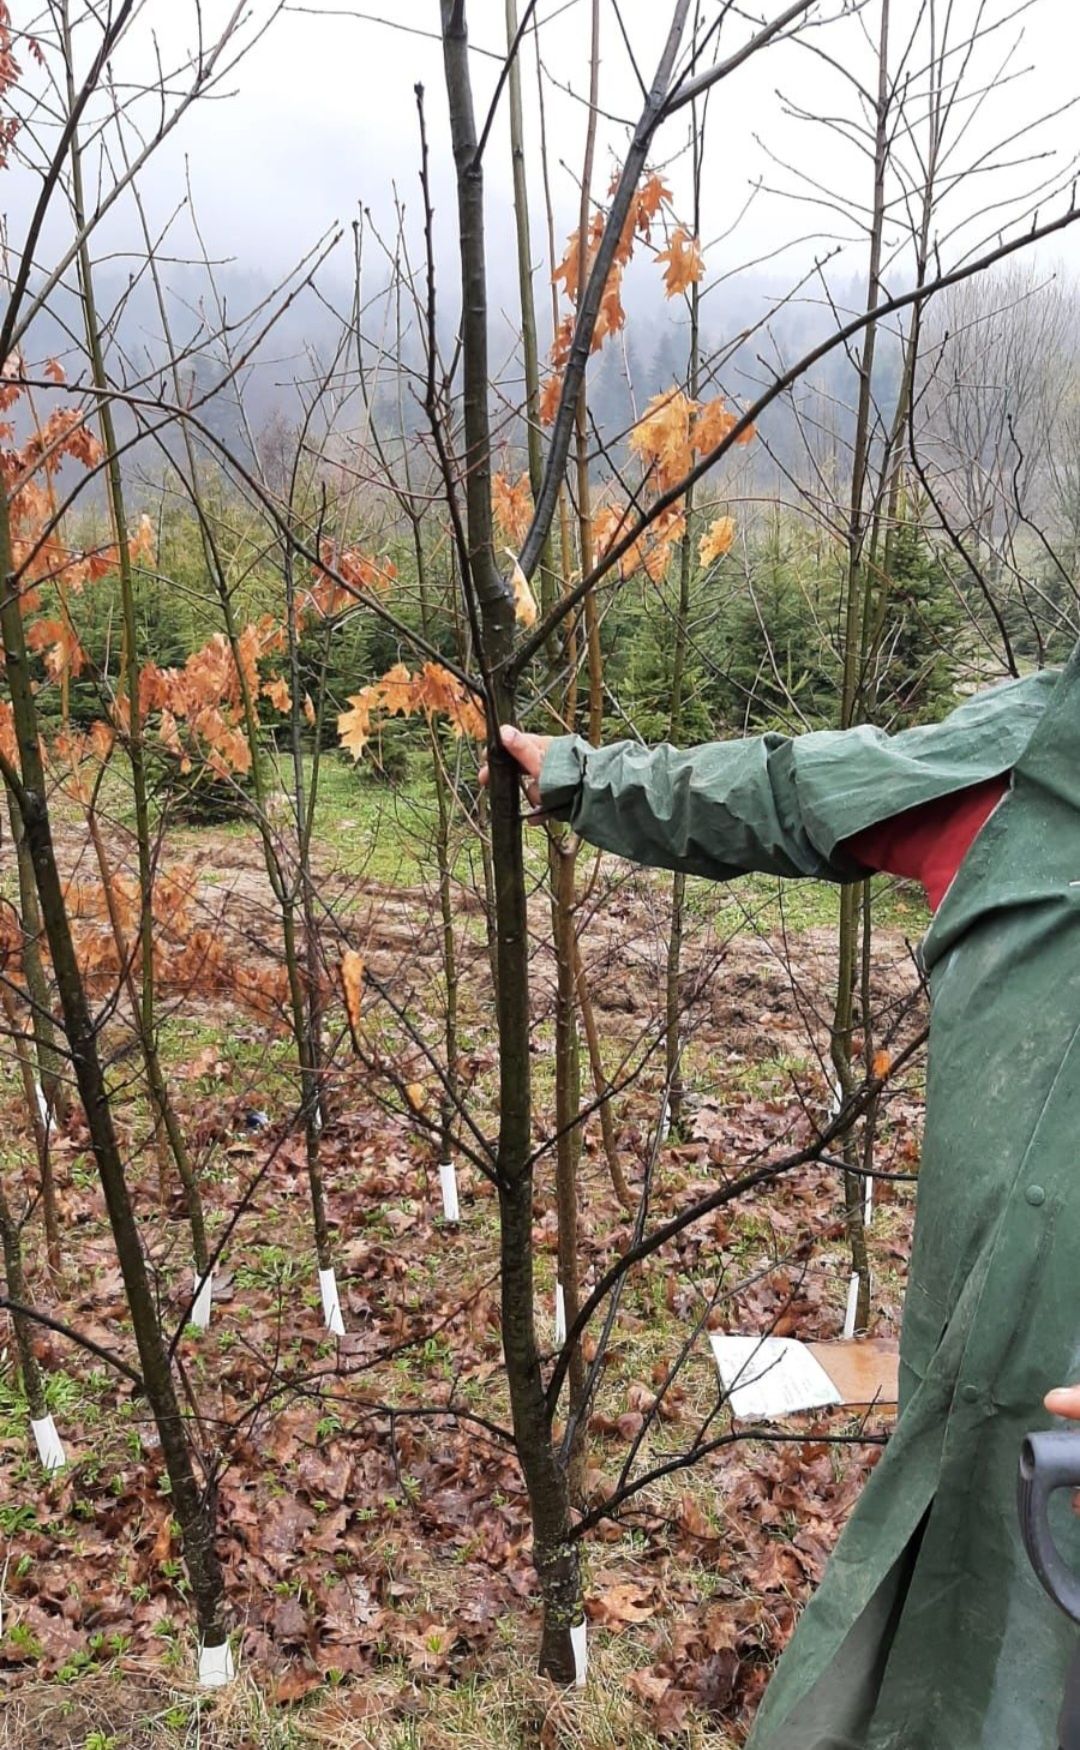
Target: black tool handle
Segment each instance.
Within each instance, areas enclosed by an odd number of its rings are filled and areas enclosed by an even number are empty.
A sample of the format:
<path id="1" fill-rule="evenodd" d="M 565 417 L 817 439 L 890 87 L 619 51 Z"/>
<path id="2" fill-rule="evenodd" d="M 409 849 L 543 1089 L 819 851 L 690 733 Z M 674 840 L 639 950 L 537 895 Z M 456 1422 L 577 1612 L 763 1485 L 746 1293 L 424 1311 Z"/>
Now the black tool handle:
<path id="1" fill-rule="evenodd" d="M 1049 1524 L 1048 1509 L 1051 1495 L 1061 1489 L 1080 1490 L 1080 1433 L 1079 1429 L 1032 1433 L 1025 1438 L 1020 1457 L 1018 1488 L 1018 1509 L 1023 1540 L 1034 1570 L 1048 1594 L 1074 1621 L 1080 1623 L 1080 1579 L 1065 1562 L 1054 1541 Z"/>

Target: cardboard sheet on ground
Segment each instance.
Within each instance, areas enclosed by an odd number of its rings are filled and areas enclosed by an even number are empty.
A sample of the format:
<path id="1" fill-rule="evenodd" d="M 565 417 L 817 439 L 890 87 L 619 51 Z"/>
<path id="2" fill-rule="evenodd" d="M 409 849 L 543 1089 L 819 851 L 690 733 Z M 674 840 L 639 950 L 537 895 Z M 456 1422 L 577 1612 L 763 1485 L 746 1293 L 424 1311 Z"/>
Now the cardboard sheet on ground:
<path id="1" fill-rule="evenodd" d="M 855 1339 L 824 1343 L 805 1344 L 795 1339 L 713 1333 L 710 1339 L 721 1381 L 729 1395 L 732 1412 L 742 1419 L 771 1419 L 801 1411 L 837 1406 L 892 1405 L 897 1399 L 898 1354 L 896 1344 L 881 1339 Z"/>

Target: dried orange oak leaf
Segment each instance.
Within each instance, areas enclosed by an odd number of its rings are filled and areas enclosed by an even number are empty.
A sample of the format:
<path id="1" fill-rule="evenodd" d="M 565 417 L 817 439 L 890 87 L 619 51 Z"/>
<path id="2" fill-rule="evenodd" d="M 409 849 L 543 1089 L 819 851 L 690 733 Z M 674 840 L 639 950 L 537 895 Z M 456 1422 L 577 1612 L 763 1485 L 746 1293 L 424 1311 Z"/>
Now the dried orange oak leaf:
<path id="1" fill-rule="evenodd" d="M 355 1030 L 359 1025 L 362 1005 L 365 970 L 365 963 L 363 958 L 355 949 L 345 949 L 341 964 L 341 976 L 346 1009 L 350 1025 Z"/>
<path id="2" fill-rule="evenodd" d="M 892 1063 L 891 1053 L 887 1050 L 882 1049 L 875 1052 L 872 1062 L 872 1074 L 875 1079 L 884 1079 L 889 1073 Z"/>
<path id="3" fill-rule="evenodd" d="M 657 254 L 657 263 L 667 263 L 664 279 L 666 296 L 670 298 L 687 291 L 691 285 L 699 281 L 704 275 L 704 261 L 696 238 L 692 237 L 683 226 L 677 226 L 672 232 L 667 248 Z"/>
<path id="4" fill-rule="evenodd" d="M 426 1103 L 426 1091 L 421 1083 L 410 1083 L 405 1086 L 404 1091 L 407 1100 L 411 1108 L 418 1113 L 422 1112 Z"/>
<path id="5" fill-rule="evenodd" d="M 701 539 L 699 546 L 699 564 L 705 566 L 724 556 L 730 549 L 735 537 L 735 522 L 731 516 L 721 516 L 714 521 Z"/>
<path id="6" fill-rule="evenodd" d="M 510 549 L 506 549 L 507 556 L 511 559 L 513 564 L 512 583 L 515 606 L 515 615 L 518 622 L 527 628 L 533 627 L 538 617 L 538 607 L 533 593 L 517 558 Z"/>
<path id="7" fill-rule="evenodd" d="M 359 760 L 370 737 L 371 707 L 370 699 L 363 693 L 349 697 L 350 711 L 339 713 L 337 721 L 339 739 L 342 745 L 348 749 L 355 761 Z"/>

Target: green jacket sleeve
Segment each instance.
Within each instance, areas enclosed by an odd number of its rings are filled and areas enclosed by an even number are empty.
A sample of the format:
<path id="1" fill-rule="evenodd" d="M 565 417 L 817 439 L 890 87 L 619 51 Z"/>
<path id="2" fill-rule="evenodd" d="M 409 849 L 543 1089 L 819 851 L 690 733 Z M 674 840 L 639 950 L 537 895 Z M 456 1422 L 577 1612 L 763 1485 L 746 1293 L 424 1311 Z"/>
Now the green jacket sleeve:
<path id="1" fill-rule="evenodd" d="M 917 727 L 892 736 L 868 726 L 789 737 L 775 733 L 679 750 L 665 744 L 650 750 L 626 741 L 595 750 L 579 737 L 559 737 L 551 743 L 540 777 L 541 803 L 547 813 L 569 822 L 587 841 L 637 862 L 725 880 L 751 871 L 849 881 L 866 872 L 843 848 L 847 838 L 907 809 L 1010 771 L 1025 747 L 1057 680 L 1057 671 L 1043 672 L 974 696 L 939 724 Z"/>

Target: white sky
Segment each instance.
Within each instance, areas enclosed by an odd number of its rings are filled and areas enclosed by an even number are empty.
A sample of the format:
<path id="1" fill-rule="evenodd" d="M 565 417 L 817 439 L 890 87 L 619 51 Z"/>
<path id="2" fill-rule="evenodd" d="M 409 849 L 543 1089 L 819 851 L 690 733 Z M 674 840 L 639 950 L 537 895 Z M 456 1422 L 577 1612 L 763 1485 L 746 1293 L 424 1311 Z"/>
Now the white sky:
<path id="1" fill-rule="evenodd" d="M 333 0 L 333 7 L 280 15 L 228 82 L 233 94 L 192 110 L 162 152 L 144 186 L 159 221 L 183 195 L 186 158 L 210 251 L 262 275 L 281 272 L 335 222 L 348 224 L 363 204 L 383 228 L 391 227 L 395 187 L 416 218 L 418 206 L 415 82 L 425 83 L 440 243 L 452 241 L 455 220 L 439 43 L 376 21 L 377 13 L 419 33 L 438 29 L 438 0 Z M 702 233 L 706 241 L 739 227 L 717 247 L 712 272 L 768 256 L 778 282 L 791 278 L 836 236 L 853 237 L 852 223 L 830 210 L 753 188 L 757 182 L 797 190 L 796 175 L 770 161 L 769 150 L 819 183 L 864 200 L 869 198 L 868 163 L 860 151 L 824 128 L 785 113 L 785 98 L 816 114 L 854 115 L 856 101 L 846 81 L 812 50 L 789 41 L 766 51 L 717 89 L 710 103 Z M 968 124 L 950 163 L 955 170 L 1074 99 L 1080 91 L 1080 6 L 1069 0 L 952 0 L 954 40 L 977 14 L 1006 22 L 975 51 L 968 74 L 969 90 L 993 86 L 982 102 L 967 105 Z M 574 221 L 585 120 L 590 5 L 587 0 L 542 0 L 539 7 L 559 245 Z M 1045 158 L 994 180 L 984 173 L 959 187 L 943 210 L 942 224 L 966 216 L 968 243 L 980 242 L 1003 218 L 977 220 L 977 210 L 1046 176 L 1061 175 L 1080 142 L 1079 109 L 1044 124 L 1002 155 L 1013 161 L 1038 146 Z M 169 56 L 194 40 L 192 0 L 148 0 L 123 54 L 120 75 L 150 76 L 152 30 Z M 882 0 L 868 0 L 861 18 L 834 19 L 843 0 L 820 0 L 816 15 L 829 19 L 809 39 L 869 83 L 875 73 L 864 29 L 876 30 Z M 632 118 L 641 99 L 615 17 L 615 0 L 602 0 L 601 106 L 617 116 Z M 505 102 L 487 157 L 487 215 L 492 254 L 508 272 L 512 245 Z M 650 78 L 670 9 L 664 0 L 620 0 L 623 20 L 645 77 Z M 535 60 L 531 41 L 523 51 L 533 225 L 538 260 L 546 249 L 539 173 Z M 505 41 L 504 0 L 469 0 L 470 37 L 477 48 L 501 49 Z M 625 149 L 626 127 L 604 121 L 593 189 L 604 194 L 613 160 Z M 688 111 L 661 133 L 653 151 L 657 163 L 675 158 L 686 144 Z M 922 0 L 892 0 L 893 40 L 897 47 L 926 10 Z M 1080 269 L 1080 224 L 1043 251 L 1043 259 Z M 483 115 L 498 63 L 478 53 L 474 57 L 477 109 Z M 235 0 L 204 0 L 205 35 L 230 14 Z M 738 18 L 725 24 L 720 52 L 729 52 L 748 32 Z M 688 172 L 684 154 L 670 178 L 688 214 Z M 267 18 L 273 0 L 252 0 L 249 30 Z M 862 269 L 864 251 L 855 248 L 838 272 L 846 276 Z M 718 16 L 719 0 L 698 0 L 706 24 Z M 16 212 L 22 200 L 9 186 L 9 209 Z M 751 16 L 763 16 L 764 0 L 751 0 Z M 945 242 L 946 257 L 955 260 L 960 246 Z"/>

